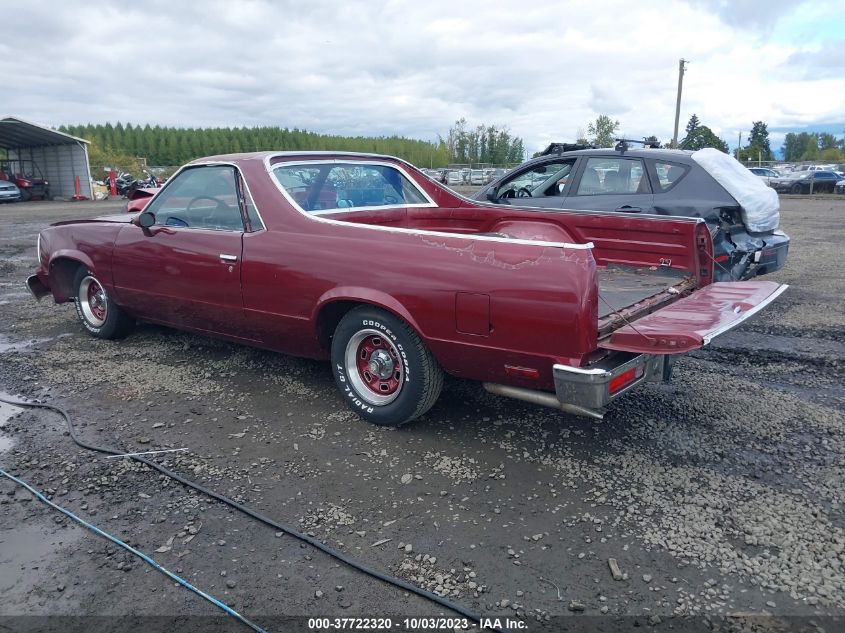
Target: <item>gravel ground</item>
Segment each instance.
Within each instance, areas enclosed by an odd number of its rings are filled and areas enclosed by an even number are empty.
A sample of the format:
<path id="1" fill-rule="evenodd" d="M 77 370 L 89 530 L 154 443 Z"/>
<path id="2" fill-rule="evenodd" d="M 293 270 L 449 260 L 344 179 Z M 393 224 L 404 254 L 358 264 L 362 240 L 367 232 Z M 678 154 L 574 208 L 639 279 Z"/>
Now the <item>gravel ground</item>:
<path id="1" fill-rule="evenodd" d="M 336 393 L 329 366 L 143 324 L 121 342 L 98 341 L 82 332 L 71 306 L 31 301 L 22 283 L 33 268 L 36 232 L 51 221 L 118 210 L 121 203 L 30 203 L 0 206 L 0 393 L 42 398 L 68 408 L 87 441 L 132 450 L 187 447 L 156 461 L 367 562 L 490 616 L 526 622 L 527 630 L 628 630 L 641 626 L 678 630 L 842 630 L 845 614 L 845 414 L 845 270 L 841 262 L 845 197 L 782 197 L 782 224 L 793 240 L 788 267 L 770 278 L 792 286 L 775 304 L 749 323 L 679 361 L 672 385 L 649 385 L 618 401 L 601 424 L 486 394 L 476 383 L 447 379 L 442 398 L 423 420 L 397 431 L 360 422 Z M 358 573 L 290 537 L 264 527 L 131 461 L 110 459 L 75 447 L 55 414 L 0 406 L 0 467 L 47 491 L 55 501 L 155 557 L 160 563 L 272 630 L 293 630 L 286 616 L 392 616 L 453 614 Z M 66 631 L 71 621 L 89 630 L 172 630 L 176 616 L 182 629 L 240 630 L 208 603 L 0 479 L 0 627 Z M 97 620 L 36 619 L 42 616 L 100 616 Z"/>

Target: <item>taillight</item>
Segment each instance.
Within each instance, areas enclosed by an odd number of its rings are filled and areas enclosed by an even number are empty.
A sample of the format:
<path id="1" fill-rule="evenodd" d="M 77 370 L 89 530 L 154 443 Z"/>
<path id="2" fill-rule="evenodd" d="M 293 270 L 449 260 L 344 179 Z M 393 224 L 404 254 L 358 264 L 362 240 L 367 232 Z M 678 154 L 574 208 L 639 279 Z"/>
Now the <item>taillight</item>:
<path id="1" fill-rule="evenodd" d="M 644 372 L 644 366 L 640 365 L 641 366 L 634 367 L 611 379 L 608 386 L 609 393 L 613 394 L 625 388 L 643 376 Z"/>

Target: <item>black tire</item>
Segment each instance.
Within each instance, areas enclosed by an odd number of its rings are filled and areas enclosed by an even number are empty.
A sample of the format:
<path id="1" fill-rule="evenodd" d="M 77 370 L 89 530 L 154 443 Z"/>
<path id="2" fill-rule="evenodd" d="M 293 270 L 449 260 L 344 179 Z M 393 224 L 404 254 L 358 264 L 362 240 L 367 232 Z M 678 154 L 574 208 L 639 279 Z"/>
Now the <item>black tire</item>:
<path id="1" fill-rule="evenodd" d="M 791 187 L 790 192 L 794 194 L 799 194 L 802 192 L 802 188 L 800 184 L 796 183 Z"/>
<path id="2" fill-rule="evenodd" d="M 443 373 L 437 362 L 418 336 L 404 321 L 385 311 L 369 306 L 360 306 L 347 313 L 337 326 L 332 340 L 331 355 L 334 376 L 338 387 L 350 408 L 367 421 L 382 426 L 398 427 L 420 417 L 431 408 L 439 396 L 443 381 Z"/>
<path id="3" fill-rule="evenodd" d="M 25 189 L 20 189 L 21 194 L 20 201 L 26 202 L 27 201 L 31 200 L 32 196 L 31 192 L 29 190 Z"/>
<path id="4" fill-rule="evenodd" d="M 74 301 L 77 314 L 84 328 L 92 335 L 98 338 L 109 339 L 116 339 L 127 335 L 134 326 L 134 319 L 130 318 L 106 293 L 105 289 L 92 273 L 84 266 L 79 268 L 74 279 Z"/>

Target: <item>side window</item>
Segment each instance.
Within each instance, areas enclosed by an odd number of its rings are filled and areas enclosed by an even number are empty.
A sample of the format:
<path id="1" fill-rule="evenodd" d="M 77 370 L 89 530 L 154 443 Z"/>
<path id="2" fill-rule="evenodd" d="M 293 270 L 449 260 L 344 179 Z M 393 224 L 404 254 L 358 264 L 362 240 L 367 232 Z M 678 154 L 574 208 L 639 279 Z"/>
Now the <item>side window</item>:
<path id="1" fill-rule="evenodd" d="M 559 196 L 566 195 L 571 179 L 572 169 L 575 163 L 575 158 L 566 160 L 560 160 L 537 165 L 526 171 L 518 173 L 500 185 L 496 194 L 498 198 L 519 198 Z"/>
<path id="2" fill-rule="evenodd" d="M 302 210 L 312 213 L 367 207 L 421 205 L 427 205 L 428 201 L 419 189 L 397 169 L 388 165 L 360 163 L 328 163 L 324 164 L 283 164 L 274 168 L 273 173 L 280 184 Z"/>
<path id="3" fill-rule="evenodd" d="M 236 176 L 234 167 L 213 165 L 193 167 L 183 170 L 146 209 L 155 214 L 157 225 L 176 227 L 244 231 L 235 182 Z"/>
<path id="4" fill-rule="evenodd" d="M 650 188 L 642 160 L 625 158 L 609 157 L 590 157 L 587 162 L 577 189 L 577 195 L 627 194 L 650 193 Z"/>
<path id="5" fill-rule="evenodd" d="M 657 185 L 661 192 L 669 190 L 684 177 L 689 170 L 688 166 L 659 161 L 654 162 L 658 182 Z"/>

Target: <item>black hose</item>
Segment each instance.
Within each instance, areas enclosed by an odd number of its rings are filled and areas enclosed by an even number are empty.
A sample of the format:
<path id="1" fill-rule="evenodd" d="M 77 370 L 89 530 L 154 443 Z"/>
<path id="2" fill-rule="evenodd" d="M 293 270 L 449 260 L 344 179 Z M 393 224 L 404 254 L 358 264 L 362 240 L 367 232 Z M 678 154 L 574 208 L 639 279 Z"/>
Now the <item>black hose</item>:
<path id="1" fill-rule="evenodd" d="M 278 522 L 228 498 L 186 478 L 144 457 L 133 455 L 131 459 L 138 461 L 183 484 L 188 487 L 213 498 L 279 531 L 309 544 L 328 555 L 369 576 L 410 592 L 466 617 L 480 624 L 480 616 L 465 607 L 405 581 L 397 577 L 377 570 L 318 540 L 291 527 Z M 65 419 L 71 439 L 80 447 L 97 452 L 113 455 L 125 455 L 125 451 L 89 444 L 78 437 L 70 416 L 65 409 L 51 404 L 8 400 L 0 396 L 0 401 L 11 405 L 51 410 L 59 414 Z"/>

